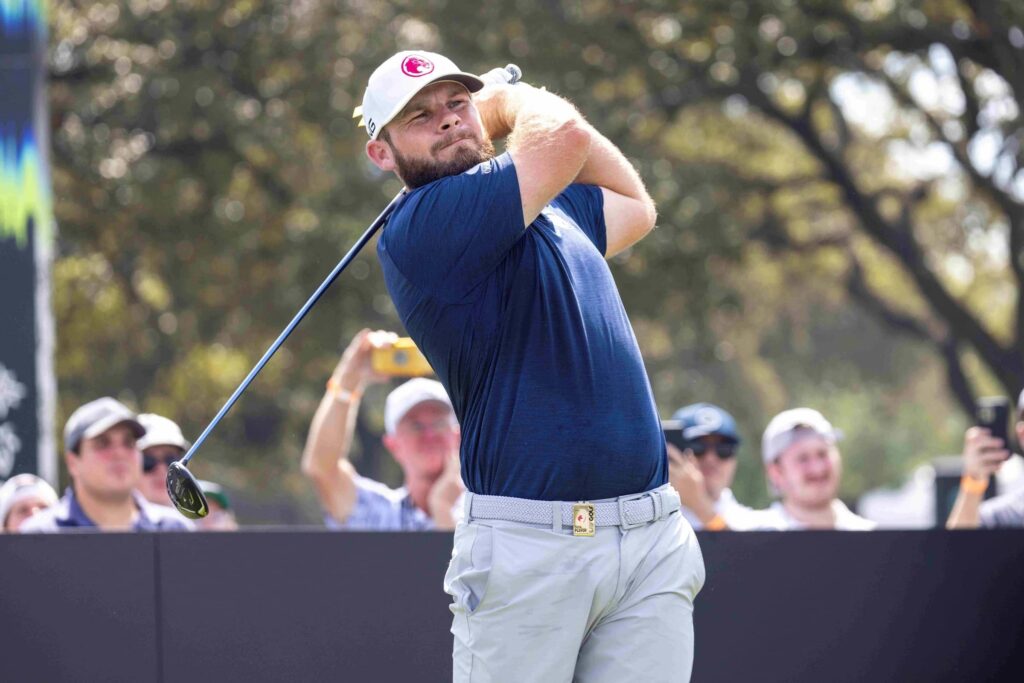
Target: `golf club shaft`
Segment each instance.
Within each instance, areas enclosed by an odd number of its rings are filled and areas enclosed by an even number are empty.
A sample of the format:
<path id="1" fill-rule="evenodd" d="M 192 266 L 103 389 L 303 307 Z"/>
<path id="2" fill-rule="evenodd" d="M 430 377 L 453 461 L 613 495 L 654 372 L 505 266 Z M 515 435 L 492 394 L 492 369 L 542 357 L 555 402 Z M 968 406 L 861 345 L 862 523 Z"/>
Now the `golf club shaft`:
<path id="1" fill-rule="evenodd" d="M 404 189 L 386 207 L 311 296 L 242 382 L 192 445 L 180 462 L 186 466 L 211 432 L 291 333 L 326 290 L 355 257 L 385 222 L 405 194 Z M 510 64 L 505 67 L 489 71 L 481 78 L 488 84 L 508 83 L 512 85 L 521 79 L 522 73 L 518 66 Z"/>
<path id="2" fill-rule="evenodd" d="M 315 291 L 238 387 L 213 419 L 196 440 L 181 461 L 183 465 L 187 464 L 211 432 L 253 380 L 326 290 L 369 241 L 385 222 L 405 194 L 403 189 L 386 207 Z"/>

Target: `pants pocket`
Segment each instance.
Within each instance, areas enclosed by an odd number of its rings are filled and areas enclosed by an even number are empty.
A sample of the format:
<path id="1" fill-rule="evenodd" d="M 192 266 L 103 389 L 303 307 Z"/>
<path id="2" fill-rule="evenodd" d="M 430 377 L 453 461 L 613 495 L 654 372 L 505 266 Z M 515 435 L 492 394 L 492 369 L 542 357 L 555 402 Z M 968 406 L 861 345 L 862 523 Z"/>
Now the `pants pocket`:
<path id="1" fill-rule="evenodd" d="M 460 523 L 455 532 L 453 552 L 444 581 L 444 591 L 453 597 L 452 612 L 470 614 L 476 611 L 485 598 L 493 563 L 493 531 L 491 527 L 473 523 L 468 524 Z"/>

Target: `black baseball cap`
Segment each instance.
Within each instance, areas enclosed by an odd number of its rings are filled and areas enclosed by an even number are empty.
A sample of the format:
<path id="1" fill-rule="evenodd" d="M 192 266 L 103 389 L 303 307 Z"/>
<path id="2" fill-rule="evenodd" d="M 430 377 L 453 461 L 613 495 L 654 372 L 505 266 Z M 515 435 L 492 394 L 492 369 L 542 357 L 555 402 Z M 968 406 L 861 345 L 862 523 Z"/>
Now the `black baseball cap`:
<path id="1" fill-rule="evenodd" d="M 136 438 L 140 438 L 147 432 L 139 421 L 135 413 L 122 403 L 111 397 L 102 397 L 85 404 L 76 409 L 69 418 L 64 429 L 64 441 L 66 450 L 76 452 L 83 439 L 93 438 L 119 424 L 127 424 L 132 430 Z"/>

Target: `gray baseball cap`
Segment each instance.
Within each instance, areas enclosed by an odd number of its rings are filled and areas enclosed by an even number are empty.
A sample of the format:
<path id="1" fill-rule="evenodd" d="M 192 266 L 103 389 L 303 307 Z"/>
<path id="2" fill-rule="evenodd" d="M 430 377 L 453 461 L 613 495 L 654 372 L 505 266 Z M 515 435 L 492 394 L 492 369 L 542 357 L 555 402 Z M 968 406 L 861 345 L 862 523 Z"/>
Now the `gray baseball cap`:
<path id="1" fill-rule="evenodd" d="M 130 426 L 137 439 L 142 437 L 147 432 L 138 420 L 137 415 L 126 406 L 112 397 L 103 397 L 85 404 L 76 409 L 69 418 L 64 429 L 64 441 L 66 450 L 76 452 L 83 439 L 93 438 L 119 424 L 125 423 Z"/>

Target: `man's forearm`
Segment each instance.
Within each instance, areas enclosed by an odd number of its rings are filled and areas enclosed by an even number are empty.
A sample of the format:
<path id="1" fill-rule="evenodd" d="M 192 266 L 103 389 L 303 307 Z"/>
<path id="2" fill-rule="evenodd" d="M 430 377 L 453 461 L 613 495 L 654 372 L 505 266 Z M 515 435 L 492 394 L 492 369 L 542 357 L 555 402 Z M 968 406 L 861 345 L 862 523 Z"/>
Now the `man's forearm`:
<path id="1" fill-rule="evenodd" d="M 967 491 L 960 489 L 951 512 L 946 524 L 947 529 L 973 529 L 980 527 L 980 507 L 984 495 Z"/>
<path id="2" fill-rule="evenodd" d="M 571 102 L 557 95 L 522 84 L 512 86 L 502 86 L 486 96 L 487 104 L 480 107 L 484 125 L 493 139 L 508 137 L 510 149 L 528 142 L 535 144 L 542 132 L 556 130 L 569 121 L 579 124 L 588 132 L 590 139 L 589 153 L 576 178 L 576 182 L 601 186 L 624 196 L 653 204 L 640 176 L 628 160 L 615 145 L 582 117 Z"/>
<path id="3" fill-rule="evenodd" d="M 336 472 L 340 461 L 347 460 L 351 447 L 358 408 L 358 397 L 350 395 L 346 400 L 338 400 L 332 391 L 328 391 L 323 397 L 312 422 L 309 435 L 303 455 L 302 468 L 308 476 Z"/>
<path id="4" fill-rule="evenodd" d="M 507 144 L 510 150 L 520 145 L 535 142 L 535 137 L 550 134 L 570 122 L 582 122 L 582 117 L 570 102 L 552 93 L 523 84 L 512 86 L 497 86 L 480 91 L 475 100 L 485 129 L 492 139 L 508 139 Z"/>
<path id="5" fill-rule="evenodd" d="M 639 174 L 622 152 L 607 138 L 588 123 L 586 127 L 591 136 L 590 152 L 575 182 L 600 186 L 624 196 L 650 204 L 653 210 L 654 205 Z"/>

